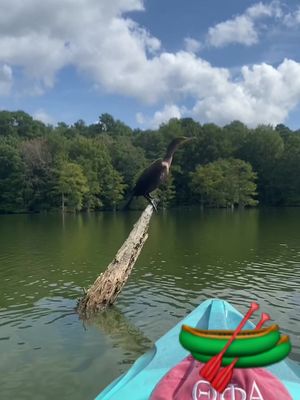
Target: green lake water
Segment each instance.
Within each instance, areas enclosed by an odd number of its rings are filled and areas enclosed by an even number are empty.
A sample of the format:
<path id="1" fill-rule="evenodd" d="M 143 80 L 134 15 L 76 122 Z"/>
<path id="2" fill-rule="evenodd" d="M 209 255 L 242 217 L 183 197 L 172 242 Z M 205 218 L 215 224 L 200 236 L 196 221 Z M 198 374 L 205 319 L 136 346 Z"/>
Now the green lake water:
<path id="1" fill-rule="evenodd" d="M 291 338 L 293 345 L 291 357 L 300 363 L 300 209 L 270 209 L 237 211 L 215 210 L 201 211 L 195 208 L 159 212 L 152 218 L 149 238 L 127 284 L 114 307 L 87 323 L 83 323 L 74 311 L 77 299 L 81 296 L 83 287 L 88 287 L 111 260 L 129 232 L 140 213 L 104 213 L 85 215 L 38 215 L 14 215 L 0 216 L 0 399 L 28 400 L 61 399 L 84 400 L 92 399 L 113 379 L 128 368 L 136 358 L 150 348 L 152 343 L 202 301 L 213 296 L 228 300 L 244 313 L 252 300 L 257 300 L 264 311 L 270 313 L 273 319 Z"/>

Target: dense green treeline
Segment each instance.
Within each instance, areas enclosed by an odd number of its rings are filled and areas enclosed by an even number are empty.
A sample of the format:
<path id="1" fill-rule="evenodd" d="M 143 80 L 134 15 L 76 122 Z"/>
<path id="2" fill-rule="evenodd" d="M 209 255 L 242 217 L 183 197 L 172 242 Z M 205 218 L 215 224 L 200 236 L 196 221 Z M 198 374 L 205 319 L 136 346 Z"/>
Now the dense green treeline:
<path id="1" fill-rule="evenodd" d="M 85 210 L 114 209 L 121 207 L 132 188 L 138 175 L 148 163 L 163 155 L 167 145 L 172 138 L 180 135 L 191 136 L 197 138 L 181 148 L 176 154 L 172 167 L 172 173 L 164 187 L 158 190 L 157 196 L 161 199 L 160 204 L 165 207 L 176 205 L 200 203 L 205 206 L 214 206 L 229 207 L 260 204 L 281 206 L 300 205 L 300 131 L 293 132 L 283 125 L 278 125 L 275 129 L 269 126 L 259 126 L 255 129 L 249 129 L 237 120 L 222 128 L 212 124 L 200 124 L 189 118 L 179 120 L 173 119 L 156 130 L 134 130 L 108 114 L 101 114 L 98 123 L 87 125 L 81 119 L 71 126 L 61 123 L 54 127 L 35 120 L 29 115 L 21 111 L 14 112 L 0 111 L 0 212 L 36 212 L 60 209 L 74 211 Z"/>

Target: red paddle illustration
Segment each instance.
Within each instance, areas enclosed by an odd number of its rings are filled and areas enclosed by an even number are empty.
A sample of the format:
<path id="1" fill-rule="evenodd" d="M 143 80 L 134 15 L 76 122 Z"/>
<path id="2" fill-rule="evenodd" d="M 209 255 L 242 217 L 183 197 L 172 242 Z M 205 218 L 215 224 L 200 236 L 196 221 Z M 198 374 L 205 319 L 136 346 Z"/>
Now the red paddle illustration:
<path id="1" fill-rule="evenodd" d="M 231 364 L 227 366 L 220 370 L 212 381 L 211 384 L 214 388 L 216 390 L 221 393 L 223 392 L 231 380 L 233 374 L 233 370 L 239 358 L 237 356 L 231 363 Z M 266 313 L 262 313 L 261 319 L 260 320 L 258 324 L 256 325 L 255 330 L 259 330 L 266 321 L 270 320 L 270 316 Z"/>
<path id="2" fill-rule="evenodd" d="M 250 308 L 244 317 L 223 349 L 219 354 L 211 358 L 202 368 L 200 372 L 202 377 L 210 382 L 211 382 L 218 372 L 222 364 L 222 359 L 225 353 L 229 347 L 236 338 L 246 323 L 253 313 L 259 309 L 259 305 L 257 303 L 253 302 L 250 307 Z"/>

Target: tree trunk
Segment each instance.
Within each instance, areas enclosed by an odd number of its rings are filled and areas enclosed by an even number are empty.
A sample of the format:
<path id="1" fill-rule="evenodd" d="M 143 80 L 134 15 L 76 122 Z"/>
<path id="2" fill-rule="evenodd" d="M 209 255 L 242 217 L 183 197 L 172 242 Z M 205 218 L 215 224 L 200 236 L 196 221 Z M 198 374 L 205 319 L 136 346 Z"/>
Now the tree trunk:
<path id="1" fill-rule="evenodd" d="M 108 306 L 113 304 L 124 286 L 141 251 L 144 244 L 148 236 L 147 232 L 153 211 L 153 208 L 150 204 L 144 211 L 130 233 L 126 240 L 118 251 L 115 257 L 104 272 L 98 277 L 82 298 L 78 301 L 77 308 L 77 312 L 84 318 L 88 317 L 98 311 Z"/>
<path id="2" fill-rule="evenodd" d="M 62 199 L 61 205 L 62 209 L 62 213 L 64 213 L 65 209 L 65 202 L 64 193 L 62 193 L 61 201 Z"/>

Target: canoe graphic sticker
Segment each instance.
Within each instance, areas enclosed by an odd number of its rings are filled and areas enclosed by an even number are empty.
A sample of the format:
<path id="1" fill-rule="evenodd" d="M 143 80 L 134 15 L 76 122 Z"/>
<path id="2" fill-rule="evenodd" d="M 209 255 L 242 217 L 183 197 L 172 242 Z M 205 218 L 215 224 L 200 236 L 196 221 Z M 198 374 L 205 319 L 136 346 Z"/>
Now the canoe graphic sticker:
<path id="1" fill-rule="evenodd" d="M 238 327 L 234 330 L 203 330 L 183 325 L 179 336 L 179 341 L 184 348 L 189 351 L 193 358 L 198 361 L 205 363 L 201 368 L 199 372 L 200 377 L 211 384 L 212 389 L 219 393 L 223 393 L 232 380 L 234 369 L 245 369 L 263 367 L 276 363 L 287 357 L 291 350 L 291 344 L 288 336 L 282 335 L 280 333 L 278 325 L 274 324 L 268 327 L 262 328 L 263 324 L 270 319 L 268 314 L 263 313 L 261 319 L 254 330 L 241 330 L 251 316 L 260 306 L 256 303 L 252 303 L 250 308 Z"/>

